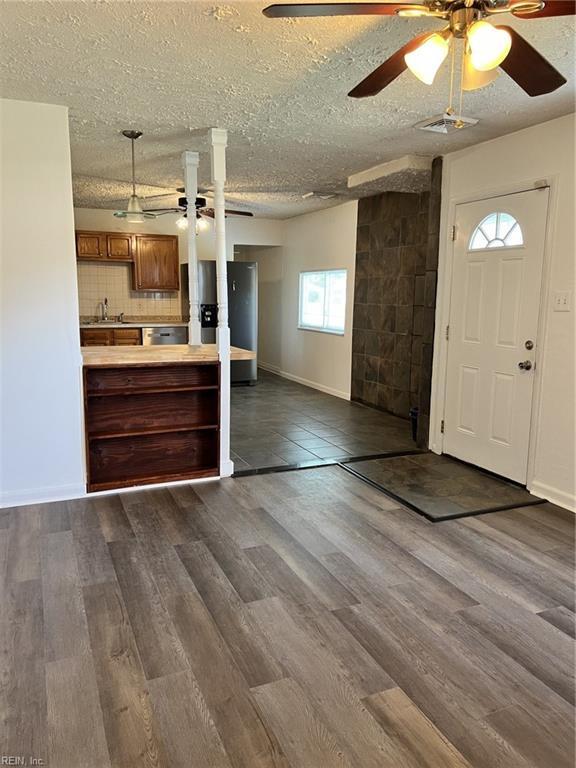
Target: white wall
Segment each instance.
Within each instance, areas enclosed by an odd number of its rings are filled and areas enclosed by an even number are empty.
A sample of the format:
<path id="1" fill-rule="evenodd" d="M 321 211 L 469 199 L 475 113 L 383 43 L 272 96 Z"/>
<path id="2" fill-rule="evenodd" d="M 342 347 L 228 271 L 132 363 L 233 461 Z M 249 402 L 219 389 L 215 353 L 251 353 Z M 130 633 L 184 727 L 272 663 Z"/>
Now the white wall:
<path id="1" fill-rule="evenodd" d="M 240 258 L 259 261 L 259 363 L 288 378 L 344 398 L 350 398 L 352 323 L 357 215 L 357 202 L 353 201 L 328 209 L 292 218 L 283 223 L 283 244 L 282 248 L 238 249 Z M 347 268 L 347 293 L 346 330 L 343 336 L 298 329 L 299 274 L 302 270 Z"/>
<path id="2" fill-rule="evenodd" d="M 431 448 L 438 451 L 442 442 L 438 426 L 441 417 L 438 386 L 442 379 L 443 345 L 440 335 L 446 319 L 443 310 L 444 266 L 450 246 L 447 234 L 451 225 L 455 203 L 530 188 L 538 181 L 547 180 L 551 186 L 551 201 L 547 239 L 547 260 L 543 285 L 543 320 L 544 336 L 539 341 L 537 400 L 538 408 L 533 423 L 534 444 L 533 465 L 529 471 L 529 488 L 536 494 L 568 508 L 575 508 L 575 428 L 574 339 L 575 259 L 575 120 L 573 114 L 445 156 L 443 170 L 442 211 L 441 231 L 444 235 L 440 249 L 439 286 L 432 399 Z M 572 290 L 572 312 L 553 312 L 551 295 L 558 290 Z"/>
<path id="3" fill-rule="evenodd" d="M 278 220 L 228 216 L 226 222 L 227 260 L 234 261 L 234 247 L 241 245 L 268 246 L 281 246 L 284 241 L 284 222 Z"/>
<path id="4" fill-rule="evenodd" d="M 288 220 L 285 225 L 284 244 L 284 267 L 282 313 L 282 370 L 298 381 L 308 383 L 332 394 L 349 399 L 351 380 L 352 326 L 358 201 L 351 201 L 344 204 Z M 347 299 L 345 332 L 342 336 L 298 329 L 298 307 L 299 275 L 301 271 L 342 268 L 347 270 Z"/>
<path id="5" fill-rule="evenodd" d="M 1 160 L 0 166 L 1 222 L 1 305 L 0 310 L 1 366 L 0 416 L 1 420 L 0 486 L 2 506 L 82 495 L 84 491 L 81 385 L 81 364 L 78 329 L 78 311 L 71 174 L 67 109 L 59 106 L 2 100 L 0 106 Z"/>

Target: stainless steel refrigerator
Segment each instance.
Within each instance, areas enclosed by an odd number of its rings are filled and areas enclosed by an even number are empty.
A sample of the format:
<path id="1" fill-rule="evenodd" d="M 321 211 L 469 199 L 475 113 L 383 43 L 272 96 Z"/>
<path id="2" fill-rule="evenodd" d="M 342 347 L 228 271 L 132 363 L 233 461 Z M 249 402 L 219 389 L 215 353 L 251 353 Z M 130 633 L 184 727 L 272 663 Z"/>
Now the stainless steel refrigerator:
<path id="1" fill-rule="evenodd" d="M 227 265 L 228 285 L 228 304 L 231 345 L 257 352 L 257 336 L 258 314 L 257 304 L 258 282 L 257 263 L 229 261 Z M 216 273 L 216 261 L 198 261 L 199 294 L 201 307 L 202 343 L 215 343 L 217 322 Z M 231 361 L 231 384 L 245 384 L 254 385 L 257 380 L 257 359 L 246 361 Z M 187 320 L 189 315 L 188 264 L 181 264 L 181 285 L 182 315 Z"/>

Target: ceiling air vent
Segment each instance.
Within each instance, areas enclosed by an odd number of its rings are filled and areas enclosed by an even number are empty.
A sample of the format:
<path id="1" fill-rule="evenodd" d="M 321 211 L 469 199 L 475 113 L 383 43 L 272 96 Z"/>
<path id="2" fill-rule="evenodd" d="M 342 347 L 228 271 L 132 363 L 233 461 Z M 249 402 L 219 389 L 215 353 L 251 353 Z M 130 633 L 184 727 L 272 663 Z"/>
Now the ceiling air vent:
<path id="1" fill-rule="evenodd" d="M 467 128 L 472 127 L 478 123 L 478 119 L 465 117 L 444 113 L 444 114 L 427 119 L 414 125 L 415 129 L 444 134 L 450 134 Z"/>
<path id="2" fill-rule="evenodd" d="M 318 198 L 322 200 L 328 200 L 333 198 L 337 195 L 334 194 L 311 191 L 301 195 L 302 199 L 308 199 L 314 197 Z"/>

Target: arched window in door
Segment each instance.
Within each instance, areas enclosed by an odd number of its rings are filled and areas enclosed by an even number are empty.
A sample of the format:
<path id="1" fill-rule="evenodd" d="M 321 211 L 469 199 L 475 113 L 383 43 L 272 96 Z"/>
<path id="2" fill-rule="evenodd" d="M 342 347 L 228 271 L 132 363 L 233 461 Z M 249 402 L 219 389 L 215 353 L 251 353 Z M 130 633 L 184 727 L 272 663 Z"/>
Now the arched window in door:
<path id="1" fill-rule="evenodd" d="M 470 240 L 469 250 L 480 250 L 489 248 L 510 247 L 514 247 L 523 245 L 523 237 L 521 228 L 517 220 L 510 214 L 503 212 L 494 212 L 485 217 L 478 225 L 475 229 Z"/>

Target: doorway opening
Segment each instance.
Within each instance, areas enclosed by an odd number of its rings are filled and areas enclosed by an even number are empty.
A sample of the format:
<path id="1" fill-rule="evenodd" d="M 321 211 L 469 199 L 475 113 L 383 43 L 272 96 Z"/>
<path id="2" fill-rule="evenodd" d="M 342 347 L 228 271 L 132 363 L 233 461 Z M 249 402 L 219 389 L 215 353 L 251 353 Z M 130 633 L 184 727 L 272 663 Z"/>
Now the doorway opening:
<path id="1" fill-rule="evenodd" d="M 283 247 L 241 245 L 234 248 L 234 261 L 256 265 L 258 280 L 257 304 L 258 328 L 257 356 L 258 374 L 255 387 L 233 387 L 231 395 L 231 448 L 236 474 L 317 466 L 357 458 L 415 451 L 415 444 L 412 440 L 409 423 L 394 416 L 304 385 L 287 377 L 282 371 L 283 313 L 295 309 L 287 306 L 288 301 L 298 302 L 298 296 L 288 295 L 284 278 Z"/>

